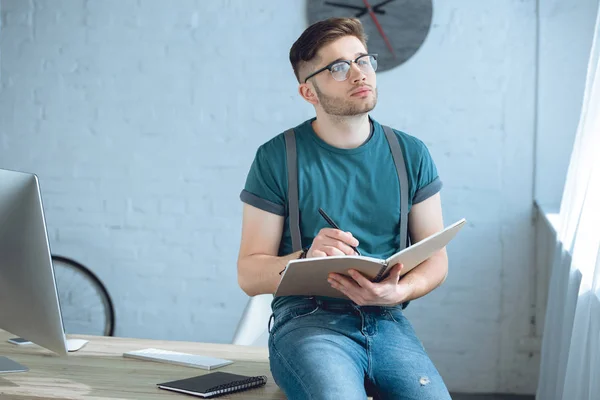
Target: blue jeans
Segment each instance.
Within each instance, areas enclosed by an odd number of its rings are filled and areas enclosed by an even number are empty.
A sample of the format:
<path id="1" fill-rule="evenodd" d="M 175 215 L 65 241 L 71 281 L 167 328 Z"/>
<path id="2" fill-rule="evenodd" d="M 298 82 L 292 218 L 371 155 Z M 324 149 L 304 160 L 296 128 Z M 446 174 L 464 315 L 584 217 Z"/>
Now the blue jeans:
<path id="1" fill-rule="evenodd" d="M 273 303 L 273 324 L 270 328 L 269 345 L 270 367 L 275 381 L 289 399 L 342 399 L 347 400 L 364 399 L 369 395 L 375 399 L 446 400 L 451 398 L 443 380 L 431 361 L 409 322 L 403 314 L 401 306 L 393 307 L 358 306 L 351 302 L 329 298 L 295 297 L 276 298 Z"/>

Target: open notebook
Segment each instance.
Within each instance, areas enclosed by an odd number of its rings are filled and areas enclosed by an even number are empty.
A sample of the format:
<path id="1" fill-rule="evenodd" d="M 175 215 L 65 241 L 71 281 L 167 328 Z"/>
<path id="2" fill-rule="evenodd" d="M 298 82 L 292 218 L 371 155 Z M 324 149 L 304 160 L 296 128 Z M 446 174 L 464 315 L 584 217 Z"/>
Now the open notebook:
<path id="1" fill-rule="evenodd" d="M 287 264 L 274 297 L 294 295 L 311 296 L 315 295 L 347 299 L 343 293 L 331 287 L 327 280 L 328 273 L 334 272 L 346 275 L 349 269 L 355 269 L 374 282 L 380 281 L 395 264 L 402 263 L 403 267 L 400 275 L 404 275 L 427 259 L 434 253 L 447 245 L 467 221 L 463 218 L 444 229 L 398 252 L 386 259 L 380 259 L 363 256 L 334 256 L 292 260 Z"/>

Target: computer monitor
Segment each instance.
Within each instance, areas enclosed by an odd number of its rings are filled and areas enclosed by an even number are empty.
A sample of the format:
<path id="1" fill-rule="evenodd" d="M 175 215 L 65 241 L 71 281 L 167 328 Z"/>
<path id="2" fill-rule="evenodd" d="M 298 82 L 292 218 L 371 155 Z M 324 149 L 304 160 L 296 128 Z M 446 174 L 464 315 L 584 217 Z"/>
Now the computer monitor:
<path id="1" fill-rule="evenodd" d="M 68 350 L 62 318 L 44 215 L 40 190 L 37 176 L 33 174 L 0 169 L 0 328 L 13 334 L 24 338 L 61 356 L 67 356 Z M 28 369 L 0 356 L 0 372 L 18 372 Z"/>

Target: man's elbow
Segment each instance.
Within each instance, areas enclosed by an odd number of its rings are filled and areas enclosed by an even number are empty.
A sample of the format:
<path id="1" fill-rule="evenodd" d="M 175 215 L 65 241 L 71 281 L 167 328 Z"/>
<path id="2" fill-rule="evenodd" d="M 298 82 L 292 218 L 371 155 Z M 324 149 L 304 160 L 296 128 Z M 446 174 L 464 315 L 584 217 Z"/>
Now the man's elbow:
<path id="1" fill-rule="evenodd" d="M 448 259 L 446 251 L 443 251 L 440 256 L 440 268 L 441 268 L 443 272 L 443 276 L 438 286 L 442 285 L 445 281 L 448 275 L 449 268 L 448 267 Z"/>
<path id="2" fill-rule="evenodd" d="M 252 297 L 257 295 L 256 289 L 251 285 L 250 281 L 247 276 L 244 272 L 244 266 L 242 260 L 239 260 L 237 266 L 237 278 L 239 287 L 249 296 Z"/>
<path id="3" fill-rule="evenodd" d="M 250 297 L 256 296 L 258 293 L 253 286 L 249 285 L 247 281 L 243 279 L 238 275 L 238 284 L 241 289 Z"/>
<path id="4" fill-rule="evenodd" d="M 445 282 L 445 281 L 448 275 L 448 269 L 446 266 L 446 270 L 439 284 L 437 285 L 440 286 Z"/>

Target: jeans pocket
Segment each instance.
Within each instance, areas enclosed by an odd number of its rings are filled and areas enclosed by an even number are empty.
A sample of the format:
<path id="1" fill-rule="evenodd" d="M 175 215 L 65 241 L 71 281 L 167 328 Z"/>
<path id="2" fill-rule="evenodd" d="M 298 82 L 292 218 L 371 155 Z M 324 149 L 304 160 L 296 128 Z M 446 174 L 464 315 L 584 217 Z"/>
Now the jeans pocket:
<path id="1" fill-rule="evenodd" d="M 308 307 L 296 307 L 289 310 L 285 310 L 278 315 L 275 312 L 273 326 L 270 332 L 270 335 L 274 336 L 277 332 L 289 322 L 293 320 L 297 320 L 315 313 L 319 310 L 319 305 L 315 305 Z"/>

